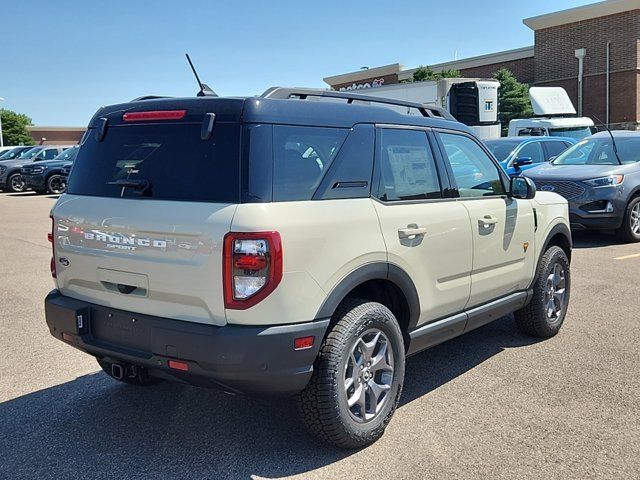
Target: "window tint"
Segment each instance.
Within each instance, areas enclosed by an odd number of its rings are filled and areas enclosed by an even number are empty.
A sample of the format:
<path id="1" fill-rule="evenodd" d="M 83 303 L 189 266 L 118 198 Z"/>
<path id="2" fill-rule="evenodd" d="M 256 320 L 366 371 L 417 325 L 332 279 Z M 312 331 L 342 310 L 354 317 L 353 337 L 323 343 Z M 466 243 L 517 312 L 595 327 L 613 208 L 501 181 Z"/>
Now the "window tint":
<path id="1" fill-rule="evenodd" d="M 549 141 L 544 143 L 547 150 L 547 160 L 552 157 L 556 157 L 565 150 L 567 146 L 564 142 L 558 141 Z"/>
<path id="2" fill-rule="evenodd" d="M 40 159 L 49 160 L 50 160 L 56 157 L 59 153 L 58 149 L 48 149 L 43 152 L 43 154 L 39 156 Z"/>
<path id="3" fill-rule="evenodd" d="M 288 126 L 274 125 L 273 130 L 273 201 L 291 201 L 311 199 L 324 175 L 329 168 L 338 150 L 347 136 L 348 130 L 333 128 Z"/>
<path id="4" fill-rule="evenodd" d="M 374 148 L 375 142 L 374 129 L 373 125 L 356 125 L 351 132 L 340 149 L 332 165 L 317 191 L 315 198 L 324 199 L 336 199 L 369 197 L 373 168 Z"/>
<path id="5" fill-rule="evenodd" d="M 449 161 L 458 187 L 459 195 L 463 197 L 476 197 L 502 195 L 506 193 L 500 174 L 497 167 L 481 147 L 473 140 L 466 136 L 454 134 L 439 134 Z"/>
<path id="6" fill-rule="evenodd" d="M 541 163 L 545 161 L 544 155 L 542 147 L 541 142 L 535 141 L 537 142 L 532 142 L 525 145 L 521 148 L 518 154 L 518 158 L 530 158 L 534 164 Z"/>
<path id="7" fill-rule="evenodd" d="M 216 124 L 212 139 L 201 141 L 201 123 L 114 126 L 109 128 L 103 142 L 97 142 L 94 135 L 88 135 L 77 155 L 67 188 L 70 194 L 132 198 L 149 198 L 167 200 L 221 202 L 237 203 L 239 199 L 239 147 L 240 125 L 220 122 Z M 140 187 L 117 185 L 118 181 L 128 181 Z"/>
<path id="8" fill-rule="evenodd" d="M 380 169 L 381 173 L 380 198 L 384 201 L 415 200 L 441 198 L 442 194 L 436 167 L 427 136 L 425 131 L 395 129 L 381 129 L 380 134 Z"/>

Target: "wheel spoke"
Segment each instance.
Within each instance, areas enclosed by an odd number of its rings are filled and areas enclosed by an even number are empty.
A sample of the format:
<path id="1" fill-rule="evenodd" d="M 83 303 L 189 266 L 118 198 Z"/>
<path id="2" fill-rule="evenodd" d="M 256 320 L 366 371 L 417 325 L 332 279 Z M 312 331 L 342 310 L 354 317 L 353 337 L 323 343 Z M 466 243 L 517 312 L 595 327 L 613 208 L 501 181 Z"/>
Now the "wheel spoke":
<path id="1" fill-rule="evenodd" d="M 370 410 L 374 413 L 378 413 L 378 406 L 383 404 L 380 401 L 383 394 L 390 389 L 390 386 L 383 384 L 384 385 L 379 384 L 374 381 L 370 381 L 368 385 L 369 385 L 369 397 L 370 401 L 369 404 Z"/>
<path id="2" fill-rule="evenodd" d="M 354 406 L 359 403 L 363 398 L 364 400 L 364 388 L 362 384 L 355 389 L 353 393 L 348 399 L 348 405 L 350 408 Z"/>
<path id="3" fill-rule="evenodd" d="M 387 354 L 387 344 L 385 343 L 381 345 L 381 346 L 378 352 L 372 361 L 371 365 L 370 370 L 374 373 L 378 371 L 393 371 L 393 366 L 388 363 Z"/>

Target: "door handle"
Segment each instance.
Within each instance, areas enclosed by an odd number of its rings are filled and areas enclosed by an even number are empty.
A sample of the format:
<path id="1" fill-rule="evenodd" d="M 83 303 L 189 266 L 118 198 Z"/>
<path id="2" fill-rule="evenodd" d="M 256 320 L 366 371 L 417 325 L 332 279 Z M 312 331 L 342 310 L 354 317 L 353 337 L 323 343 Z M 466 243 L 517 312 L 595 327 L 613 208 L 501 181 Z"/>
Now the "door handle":
<path id="1" fill-rule="evenodd" d="M 415 236 L 424 236 L 427 232 L 427 227 L 420 227 L 416 224 L 409 224 L 406 228 L 402 228 L 398 229 L 398 234 L 400 238 L 407 238 Z"/>
<path id="2" fill-rule="evenodd" d="M 478 219 L 478 222 L 480 226 L 488 227 L 488 226 L 497 224 L 499 221 L 498 219 L 490 215 L 487 215 L 482 218 Z"/>

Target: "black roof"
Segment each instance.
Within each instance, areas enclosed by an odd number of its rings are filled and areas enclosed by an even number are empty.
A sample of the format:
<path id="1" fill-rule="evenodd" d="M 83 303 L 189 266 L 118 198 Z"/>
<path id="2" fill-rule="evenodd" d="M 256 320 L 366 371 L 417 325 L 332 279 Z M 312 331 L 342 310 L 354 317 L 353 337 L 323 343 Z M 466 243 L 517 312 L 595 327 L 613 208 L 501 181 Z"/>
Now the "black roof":
<path id="1" fill-rule="evenodd" d="M 187 110 L 186 114 L 182 121 L 202 122 L 202 116 L 206 113 L 216 113 L 216 122 L 266 123 L 349 128 L 358 123 L 368 123 L 409 125 L 440 128 L 446 128 L 470 132 L 470 128 L 461 123 L 447 119 L 420 116 L 401 113 L 402 106 L 388 106 L 378 103 L 374 104 L 341 102 L 333 97 L 331 101 L 293 98 L 289 99 L 282 99 L 258 97 L 248 97 L 244 98 L 203 96 L 180 98 L 151 98 L 103 107 L 94 115 L 89 126 L 93 126 L 99 118 L 108 117 L 110 125 L 123 124 L 122 115 L 127 112 L 166 110 Z"/>

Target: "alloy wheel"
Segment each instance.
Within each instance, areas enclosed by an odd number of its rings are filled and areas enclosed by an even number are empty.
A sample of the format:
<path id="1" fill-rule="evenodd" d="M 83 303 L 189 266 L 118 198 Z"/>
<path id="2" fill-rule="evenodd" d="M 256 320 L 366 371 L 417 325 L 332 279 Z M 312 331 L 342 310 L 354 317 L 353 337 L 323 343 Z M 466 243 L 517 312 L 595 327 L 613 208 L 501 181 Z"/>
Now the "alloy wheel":
<path id="1" fill-rule="evenodd" d="M 631 230 L 634 235 L 639 236 L 640 234 L 640 203 L 636 203 L 636 204 L 632 209 L 630 213 L 630 226 Z"/>
<path id="2" fill-rule="evenodd" d="M 345 366 L 344 377 L 344 386 L 347 403 L 351 417 L 360 424 L 373 420 L 389 400 L 388 395 L 393 383 L 394 363 L 394 352 L 388 338 L 382 331 L 373 328 L 364 332 L 354 343 Z"/>
<path id="3" fill-rule="evenodd" d="M 544 300 L 544 307 L 547 318 L 554 321 L 560 318 L 564 307 L 566 292 L 566 273 L 564 267 L 559 263 L 555 263 L 551 272 L 547 279 Z"/>
<path id="4" fill-rule="evenodd" d="M 10 181 L 10 185 L 11 189 L 15 192 L 20 192 L 24 191 L 26 186 L 24 181 L 22 177 L 20 175 L 16 175 L 12 177 Z"/>
<path id="5" fill-rule="evenodd" d="M 48 185 L 50 193 L 57 194 L 61 194 L 65 192 L 66 188 L 66 183 L 62 176 L 56 175 L 49 179 Z"/>

